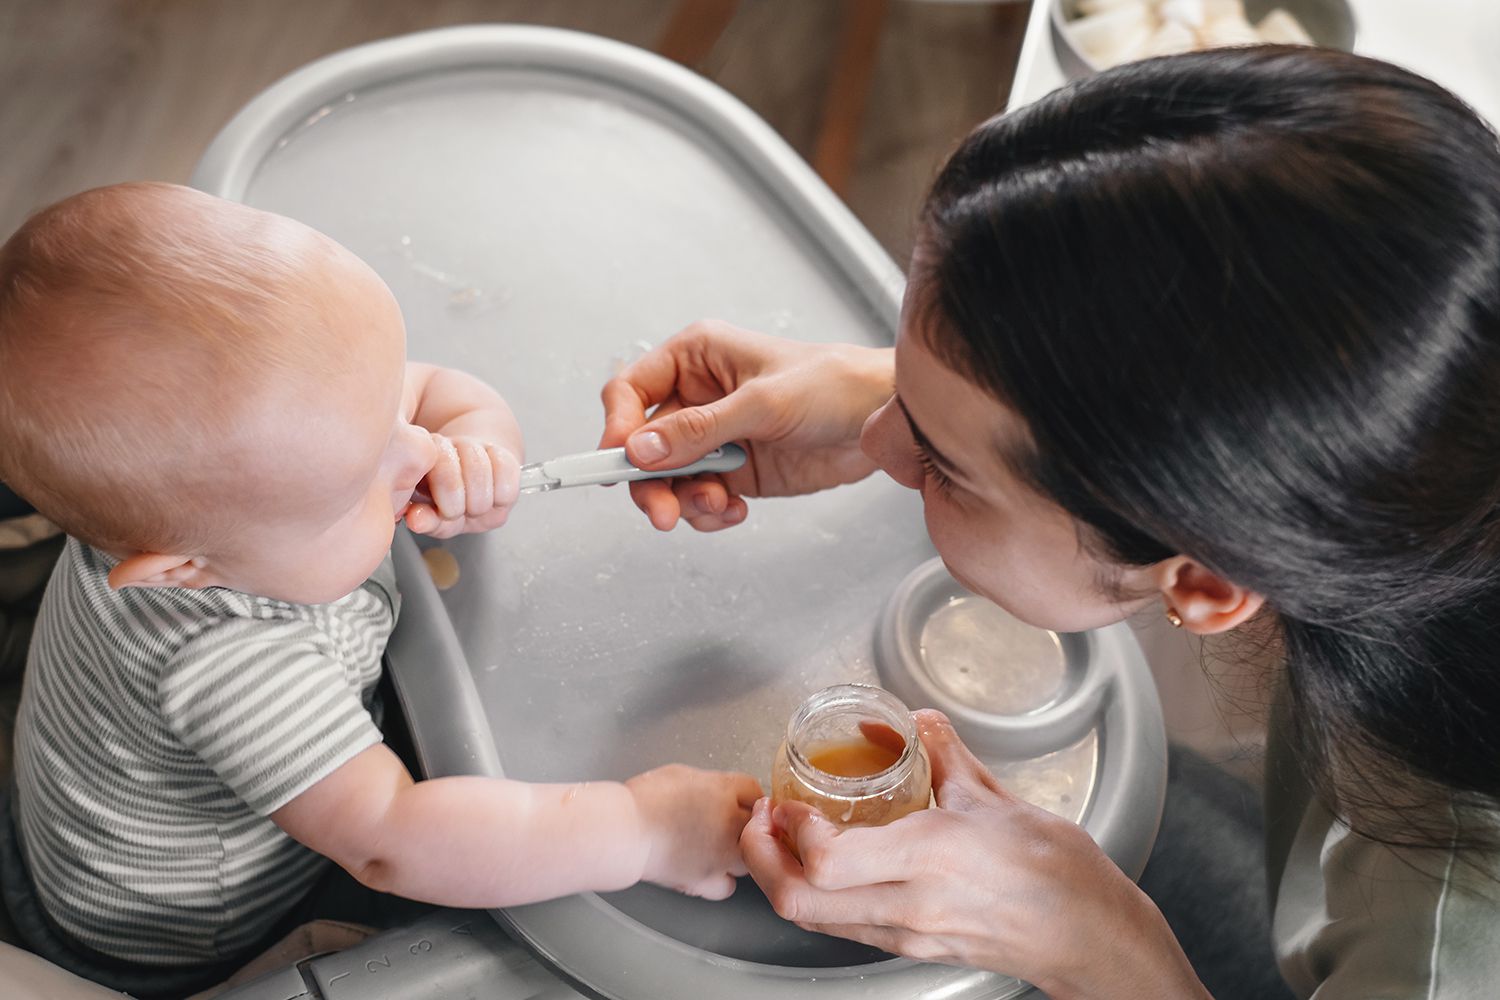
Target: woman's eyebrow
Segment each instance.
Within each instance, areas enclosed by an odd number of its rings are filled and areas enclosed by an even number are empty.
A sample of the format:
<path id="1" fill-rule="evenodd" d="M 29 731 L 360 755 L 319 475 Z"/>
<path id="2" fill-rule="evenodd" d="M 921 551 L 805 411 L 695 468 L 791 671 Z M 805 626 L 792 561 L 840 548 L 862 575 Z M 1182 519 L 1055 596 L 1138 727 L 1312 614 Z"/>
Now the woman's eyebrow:
<path id="1" fill-rule="evenodd" d="M 907 422 L 911 433 L 918 446 L 936 463 L 955 478 L 962 478 L 962 474 L 957 465 L 940 452 L 922 432 L 914 420 L 901 397 L 896 395 L 896 402 Z"/>

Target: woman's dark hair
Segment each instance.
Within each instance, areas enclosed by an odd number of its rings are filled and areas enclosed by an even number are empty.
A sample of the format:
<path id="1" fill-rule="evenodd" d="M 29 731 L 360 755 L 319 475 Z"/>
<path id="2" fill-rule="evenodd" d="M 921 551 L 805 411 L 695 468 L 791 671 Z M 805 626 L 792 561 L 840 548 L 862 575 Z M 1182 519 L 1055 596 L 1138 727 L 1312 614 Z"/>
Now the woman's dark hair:
<path id="1" fill-rule="evenodd" d="M 1097 75 L 977 128 L 948 162 L 928 199 L 914 277 L 925 339 L 942 360 L 1022 415 L 1035 447 L 1019 460 L 1034 485 L 1082 522 L 1088 541 L 1113 560 L 1143 566 L 1181 552 L 1266 597 L 1285 647 L 1293 742 L 1324 800 L 1362 832 L 1392 843 L 1448 847 L 1456 835 L 1433 803 L 1500 804 L 1500 153 L 1496 137 L 1465 104 L 1433 83 L 1385 63 L 1326 50 L 1262 47 L 1150 60 Z"/>

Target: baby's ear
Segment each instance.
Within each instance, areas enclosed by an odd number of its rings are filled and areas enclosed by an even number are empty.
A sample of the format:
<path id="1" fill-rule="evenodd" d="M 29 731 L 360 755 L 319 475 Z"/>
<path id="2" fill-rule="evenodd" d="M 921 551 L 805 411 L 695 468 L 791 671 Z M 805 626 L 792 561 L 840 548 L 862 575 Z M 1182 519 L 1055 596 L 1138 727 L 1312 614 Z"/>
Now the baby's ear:
<path id="1" fill-rule="evenodd" d="M 195 557 L 154 553 L 140 553 L 121 560 L 107 575 L 110 587 L 117 590 L 129 587 L 177 587 L 196 588 L 208 586 L 209 582 L 203 570 L 202 560 Z"/>

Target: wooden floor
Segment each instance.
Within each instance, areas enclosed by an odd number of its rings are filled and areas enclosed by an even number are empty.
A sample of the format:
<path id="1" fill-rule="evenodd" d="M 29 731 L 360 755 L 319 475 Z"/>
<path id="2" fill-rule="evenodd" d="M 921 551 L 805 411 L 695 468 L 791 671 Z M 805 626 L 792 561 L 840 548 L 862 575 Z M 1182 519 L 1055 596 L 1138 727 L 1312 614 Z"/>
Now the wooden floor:
<path id="1" fill-rule="evenodd" d="M 659 44 L 679 4 L 672 0 L 0 0 L 0 233 L 8 234 L 33 210 L 83 188 L 129 179 L 184 180 L 216 130 L 245 102 L 284 74 L 315 58 L 358 43 L 427 28 L 477 22 L 531 23 L 588 31 L 652 49 Z M 907 258 L 912 219 L 935 169 L 960 136 L 1003 104 L 1024 27 L 1027 4 L 895 3 L 889 3 L 852 159 L 846 200 L 901 263 Z M 696 67 L 763 115 L 803 156 L 813 156 L 846 10 L 874 0 L 692 0 L 689 19 L 728 15 L 727 27 Z"/>

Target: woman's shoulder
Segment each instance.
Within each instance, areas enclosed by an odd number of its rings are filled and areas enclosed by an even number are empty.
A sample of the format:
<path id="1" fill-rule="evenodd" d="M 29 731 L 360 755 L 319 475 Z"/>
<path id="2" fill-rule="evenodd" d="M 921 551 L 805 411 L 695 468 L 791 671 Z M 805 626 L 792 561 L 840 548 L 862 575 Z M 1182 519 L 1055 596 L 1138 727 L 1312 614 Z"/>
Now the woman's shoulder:
<path id="1" fill-rule="evenodd" d="M 1312 799 L 1305 809 L 1278 880 L 1272 930 L 1278 961 L 1284 977 L 1299 995 L 1334 1000 L 1372 997 L 1453 1000 L 1494 996 L 1500 974 L 1500 851 L 1398 847 L 1363 836 L 1330 813 L 1322 804 Z M 1485 824 L 1500 830 L 1500 817 L 1492 811 L 1434 804 L 1458 830 Z"/>

